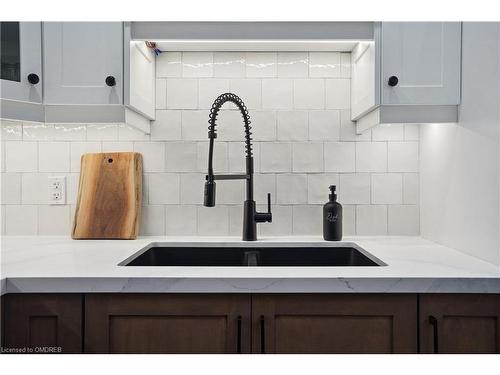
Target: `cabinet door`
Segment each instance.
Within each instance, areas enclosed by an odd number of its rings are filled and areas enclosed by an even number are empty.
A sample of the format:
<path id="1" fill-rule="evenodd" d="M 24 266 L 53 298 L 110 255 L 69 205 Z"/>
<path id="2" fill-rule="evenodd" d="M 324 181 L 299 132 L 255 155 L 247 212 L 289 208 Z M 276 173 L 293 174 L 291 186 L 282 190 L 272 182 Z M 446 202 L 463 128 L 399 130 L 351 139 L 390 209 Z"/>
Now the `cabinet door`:
<path id="1" fill-rule="evenodd" d="M 489 295 L 473 294 L 461 295 L 445 294 L 427 295 L 420 296 L 420 339 L 421 353 L 500 353 L 500 295 Z"/>
<path id="2" fill-rule="evenodd" d="M 82 295 L 46 294 L 9 294 L 2 297 L 3 304 L 4 344 L 6 348 L 26 350 L 30 349 L 32 353 L 82 353 Z"/>
<path id="3" fill-rule="evenodd" d="M 309 353 L 313 354 L 336 353 L 415 353 L 417 349 L 417 296 L 409 295 L 323 295 L 254 295 L 252 301 L 252 350 L 256 353 Z"/>
<path id="4" fill-rule="evenodd" d="M 461 22 L 383 22 L 381 36 L 382 50 L 381 54 L 382 62 L 381 84 L 382 90 L 382 104 L 433 105 L 456 105 L 460 103 L 461 35 Z M 389 79 L 392 75 L 398 78 L 398 83 L 394 86 L 389 86 Z"/>
<path id="5" fill-rule="evenodd" d="M 45 93 L 45 102 L 49 104 L 123 104 L 123 32 L 122 23 L 118 22 L 44 22 L 44 47 Z M 114 77 L 115 82 L 114 86 L 110 81 L 106 82 L 106 77 Z"/>
<path id="6" fill-rule="evenodd" d="M 41 22 L 0 22 L 1 26 L 1 40 L 0 44 L 1 48 L 1 88 L 0 95 L 2 98 L 20 101 L 38 103 L 42 103 L 42 70 L 41 60 L 42 56 L 41 49 Z M 30 83 L 27 77 L 31 74 L 38 76 L 38 83 Z"/>
<path id="7" fill-rule="evenodd" d="M 250 349 L 250 297 L 245 295 L 196 295 L 190 294 L 174 295 L 164 294 L 158 295 L 150 294 L 105 295 L 86 295 L 85 340 L 85 352 L 94 353 L 248 353 Z"/>

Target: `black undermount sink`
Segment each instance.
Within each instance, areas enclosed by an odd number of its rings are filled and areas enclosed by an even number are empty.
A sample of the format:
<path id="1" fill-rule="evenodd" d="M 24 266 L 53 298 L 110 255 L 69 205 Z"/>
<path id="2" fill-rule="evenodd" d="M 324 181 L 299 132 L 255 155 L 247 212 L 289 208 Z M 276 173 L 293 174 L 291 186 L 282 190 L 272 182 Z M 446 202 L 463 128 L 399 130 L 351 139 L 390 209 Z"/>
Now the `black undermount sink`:
<path id="1" fill-rule="evenodd" d="M 354 243 L 340 243 L 334 246 L 313 246 L 273 245 L 245 246 L 212 244 L 205 244 L 194 247 L 170 244 L 152 243 L 119 264 L 121 266 L 181 266 L 244 267 L 251 266 L 274 267 L 310 267 L 355 266 L 384 266 L 387 265 Z"/>

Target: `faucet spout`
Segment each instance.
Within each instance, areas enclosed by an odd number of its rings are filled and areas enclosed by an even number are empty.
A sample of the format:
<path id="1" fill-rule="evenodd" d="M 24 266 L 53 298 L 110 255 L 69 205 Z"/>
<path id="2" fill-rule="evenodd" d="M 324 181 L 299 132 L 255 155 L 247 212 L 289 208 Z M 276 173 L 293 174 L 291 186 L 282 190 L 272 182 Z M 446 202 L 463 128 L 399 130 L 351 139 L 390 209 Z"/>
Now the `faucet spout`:
<path id="1" fill-rule="evenodd" d="M 224 93 L 216 98 L 210 111 L 208 132 L 209 144 L 208 167 L 204 191 L 204 206 L 209 207 L 215 206 L 216 196 L 216 180 L 238 179 L 242 179 L 246 180 L 246 198 L 244 202 L 243 233 L 243 240 L 250 241 L 257 239 L 256 230 L 256 222 L 272 222 L 272 216 L 270 206 L 270 194 L 268 194 L 268 213 L 260 213 L 256 211 L 256 205 L 253 196 L 253 173 L 254 173 L 250 117 L 247 108 L 242 100 L 236 95 L 232 93 Z M 217 138 L 216 125 L 217 116 L 221 108 L 226 102 L 231 102 L 235 104 L 242 114 L 244 126 L 245 152 L 246 170 L 245 174 L 214 175 L 213 168 L 214 140 Z"/>

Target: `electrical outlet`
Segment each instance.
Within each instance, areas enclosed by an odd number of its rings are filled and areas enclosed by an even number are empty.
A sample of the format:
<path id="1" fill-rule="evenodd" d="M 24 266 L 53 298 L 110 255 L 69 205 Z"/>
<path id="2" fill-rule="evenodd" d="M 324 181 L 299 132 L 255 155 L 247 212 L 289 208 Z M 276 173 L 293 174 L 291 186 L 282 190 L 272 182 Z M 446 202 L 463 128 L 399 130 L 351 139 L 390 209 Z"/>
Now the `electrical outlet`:
<path id="1" fill-rule="evenodd" d="M 50 176 L 48 179 L 48 192 L 49 196 L 48 197 L 50 204 L 56 205 L 61 204 L 66 204 L 66 176 Z"/>

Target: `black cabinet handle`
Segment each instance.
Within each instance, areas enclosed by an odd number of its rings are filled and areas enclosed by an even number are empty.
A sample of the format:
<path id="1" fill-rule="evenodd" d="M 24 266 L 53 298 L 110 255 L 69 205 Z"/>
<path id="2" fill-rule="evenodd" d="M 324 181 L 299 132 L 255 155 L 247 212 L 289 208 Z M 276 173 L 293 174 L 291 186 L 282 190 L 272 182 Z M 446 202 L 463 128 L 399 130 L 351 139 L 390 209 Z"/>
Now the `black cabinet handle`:
<path id="1" fill-rule="evenodd" d="M 390 77 L 389 77 L 388 81 L 388 85 L 392 87 L 396 86 L 398 84 L 399 80 L 397 76 L 392 76 Z"/>
<path id="2" fill-rule="evenodd" d="M 242 322 L 242 318 L 243 317 L 239 316 L 237 318 L 237 346 L 236 350 L 239 355 L 241 352 L 241 340 Z"/>
<path id="3" fill-rule="evenodd" d="M 35 85 L 39 83 L 40 79 L 38 75 L 34 73 L 30 73 L 27 77 L 29 83 L 33 85 Z"/>
<path id="4" fill-rule="evenodd" d="M 265 354 L 265 319 L 263 315 L 261 315 L 260 318 L 260 338 L 261 350 L 261 354 Z"/>
<path id="5" fill-rule="evenodd" d="M 116 85 L 116 80 L 114 76 L 107 76 L 105 80 L 105 82 L 107 86 L 112 87 Z"/>
<path id="6" fill-rule="evenodd" d="M 430 317 L 429 315 L 429 322 L 433 327 L 433 339 L 434 353 L 437 354 L 439 353 L 438 340 L 438 323 L 437 318 L 431 315 Z"/>

